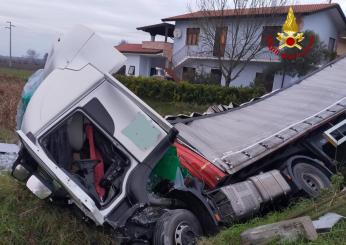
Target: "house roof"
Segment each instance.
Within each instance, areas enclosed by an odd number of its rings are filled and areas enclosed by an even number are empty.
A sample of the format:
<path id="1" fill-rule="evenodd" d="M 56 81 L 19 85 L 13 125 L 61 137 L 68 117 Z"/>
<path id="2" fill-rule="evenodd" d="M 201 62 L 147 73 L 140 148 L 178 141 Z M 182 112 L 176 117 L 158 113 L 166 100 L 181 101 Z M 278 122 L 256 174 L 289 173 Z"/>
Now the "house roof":
<path id="1" fill-rule="evenodd" d="M 201 18 L 208 16 L 209 17 L 223 17 L 221 16 L 227 17 L 238 16 L 240 15 L 245 17 L 251 15 L 251 16 L 258 15 L 258 16 L 265 15 L 270 15 L 274 14 L 279 15 L 283 15 L 287 14 L 290 6 L 279 6 L 277 7 L 251 8 L 239 10 L 231 9 L 220 11 L 210 11 L 206 14 L 205 11 L 199 11 L 171 17 L 163 19 L 161 21 L 176 21 L 189 20 Z M 335 8 L 338 10 L 344 21 L 346 24 L 346 18 L 339 4 L 334 3 L 330 4 L 315 4 L 293 5 L 292 7 L 294 10 L 295 14 L 310 14 L 331 9 Z"/>
<path id="2" fill-rule="evenodd" d="M 138 27 L 137 30 L 141 30 L 149 33 L 152 35 L 160 35 L 164 36 L 173 37 L 173 33 L 174 31 L 175 25 L 167 23 L 159 23 L 161 24 L 150 25 L 148 26 Z"/>
<path id="3" fill-rule="evenodd" d="M 161 49 L 154 49 L 144 48 L 143 49 L 142 44 L 132 44 L 124 43 L 126 44 L 121 44 L 117 46 L 115 46 L 116 49 L 122 53 L 131 53 L 148 54 L 158 54 L 163 52 L 163 50 Z"/>

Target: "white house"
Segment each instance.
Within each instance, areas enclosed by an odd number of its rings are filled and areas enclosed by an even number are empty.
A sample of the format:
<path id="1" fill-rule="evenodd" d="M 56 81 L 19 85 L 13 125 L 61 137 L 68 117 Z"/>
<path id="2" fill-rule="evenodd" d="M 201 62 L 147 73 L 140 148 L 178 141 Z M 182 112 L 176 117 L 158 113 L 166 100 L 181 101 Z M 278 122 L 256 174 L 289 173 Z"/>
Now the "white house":
<path id="1" fill-rule="evenodd" d="M 157 69 L 158 68 L 166 70 L 170 70 L 172 67 L 172 55 L 173 43 L 168 42 L 168 38 L 173 37 L 174 25 L 167 23 L 161 23 L 155 25 L 140 27 L 136 29 L 141 30 L 150 33 L 151 37 L 151 41 L 144 41 L 141 43 L 133 44 L 127 43 L 123 43 L 115 47 L 117 49 L 127 57 L 126 62 L 120 73 L 130 76 L 144 76 L 146 77 L 156 75 Z M 165 37 L 164 41 L 156 41 L 155 38 L 156 35 L 160 35 Z"/>
<path id="2" fill-rule="evenodd" d="M 225 79 L 221 74 L 219 67 L 217 58 L 213 54 L 213 50 L 205 50 L 205 46 L 202 45 L 200 39 L 203 29 L 197 20 L 201 18 L 205 18 L 205 15 L 200 12 L 195 12 L 167 18 L 162 21 L 175 22 L 175 32 L 172 61 L 177 76 L 182 80 L 186 74 L 196 73 L 213 74 L 219 77 L 221 83 L 225 84 Z M 346 17 L 338 4 L 308 4 L 306 5 L 297 5 L 293 6 L 294 12 L 298 22 L 300 31 L 311 30 L 318 34 L 321 40 L 328 46 L 329 50 L 338 52 L 339 54 L 345 52 L 346 44 L 346 37 L 345 33 L 346 27 Z M 234 86 L 248 86 L 254 81 L 255 77 L 261 75 L 264 69 L 269 66 L 272 62 L 278 62 L 279 58 L 268 51 L 268 55 L 263 55 L 260 57 L 255 57 L 245 68 L 236 79 L 230 83 Z M 266 25 L 262 27 L 262 35 L 271 31 L 275 35 L 282 30 L 282 25 L 285 21 L 289 9 L 288 5 L 287 6 L 275 7 L 275 17 L 271 17 L 270 21 L 266 21 Z M 228 10 L 221 15 L 227 19 L 223 22 L 228 24 L 228 28 L 232 23 L 232 18 L 234 18 L 234 11 Z M 273 90 L 282 86 L 282 76 L 278 74 L 272 78 L 273 82 Z M 227 46 L 231 41 L 226 32 L 226 39 L 223 45 Z M 244 12 L 244 16 L 243 21 L 248 21 L 247 12 Z M 286 79 L 285 86 L 289 84 L 290 79 Z M 260 14 L 257 18 L 268 18 Z M 217 12 L 213 15 L 218 16 Z M 265 45 L 264 49 L 268 49 Z"/>

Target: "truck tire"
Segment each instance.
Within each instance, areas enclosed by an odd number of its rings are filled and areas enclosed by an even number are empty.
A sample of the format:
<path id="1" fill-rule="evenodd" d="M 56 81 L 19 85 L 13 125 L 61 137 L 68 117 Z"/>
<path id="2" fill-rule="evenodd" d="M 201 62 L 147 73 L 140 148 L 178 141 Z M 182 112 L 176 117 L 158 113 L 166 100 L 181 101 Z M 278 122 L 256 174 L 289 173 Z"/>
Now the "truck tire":
<path id="1" fill-rule="evenodd" d="M 309 164 L 302 162 L 297 162 L 293 167 L 293 176 L 295 180 L 295 182 L 299 184 L 302 190 L 310 197 L 317 197 L 320 193 L 321 189 L 327 188 L 329 187 L 331 183 L 327 175 L 322 171 L 318 168 L 310 164 Z"/>
<path id="2" fill-rule="evenodd" d="M 174 210 L 170 210 L 161 216 L 157 222 L 155 227 L 153 239 L 153 245 L 188 245 L 197 244 L 197 238 L 202 235 L 202 229 L 200 224 L 198 220 L 193 213 L 187 210 L 183 209 L 178 209 Z"/>

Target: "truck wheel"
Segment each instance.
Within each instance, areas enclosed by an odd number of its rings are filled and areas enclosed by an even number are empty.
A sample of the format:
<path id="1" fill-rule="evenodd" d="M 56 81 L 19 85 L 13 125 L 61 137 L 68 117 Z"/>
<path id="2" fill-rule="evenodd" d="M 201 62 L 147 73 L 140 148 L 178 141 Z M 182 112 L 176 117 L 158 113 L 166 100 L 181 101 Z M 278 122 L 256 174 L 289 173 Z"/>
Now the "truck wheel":
<path id="1" fill-rule="evenodd" d="M 162 215 L 160 219 L 157 222 L 155 228 L 153 240 L 153 245 L 188 245 L 197 244 L 197 239 L 202 233 L 202 229 L 200 224 L 198 220 L 193 213 L 187 210 L 183 209 L 178 209 L 174 210 L 171 210 Z"/>
<path id="2" fill-rule="evenodd" d="M 327 175 L 325 174 L 319 169 L 310 164 L 304 163 L 299 162 L 293 166 L 293 173 L 295 180 L 301 187 L 306 194 L 311 197 L 317 197 L 320 193 L 321 189 L 327 188 L 329 187 L 331 183 Z"/>

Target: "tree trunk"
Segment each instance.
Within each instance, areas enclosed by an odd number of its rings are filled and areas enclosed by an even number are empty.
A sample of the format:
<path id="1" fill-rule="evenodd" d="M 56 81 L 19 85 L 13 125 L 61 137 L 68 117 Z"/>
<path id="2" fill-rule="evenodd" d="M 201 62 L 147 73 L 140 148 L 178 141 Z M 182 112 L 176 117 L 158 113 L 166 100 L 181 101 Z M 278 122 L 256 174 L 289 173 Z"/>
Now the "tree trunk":
<path id="1" fill-rule="evenodd" d="M 285 81 L 286 74 L 286 70 L 284 67 L 283 75 L 282 76 L 281 89 L 283 88 Z"/>
<path id="2" fill-rule="evenodd" d="M 232 80 L 231 79 L 228 75 L 225 79 L 225 87 L 229 87 Z"/>

